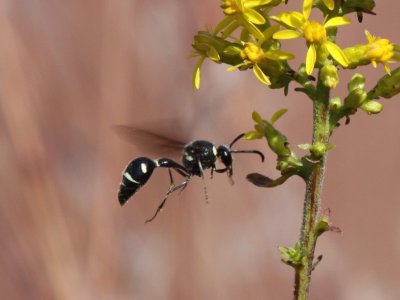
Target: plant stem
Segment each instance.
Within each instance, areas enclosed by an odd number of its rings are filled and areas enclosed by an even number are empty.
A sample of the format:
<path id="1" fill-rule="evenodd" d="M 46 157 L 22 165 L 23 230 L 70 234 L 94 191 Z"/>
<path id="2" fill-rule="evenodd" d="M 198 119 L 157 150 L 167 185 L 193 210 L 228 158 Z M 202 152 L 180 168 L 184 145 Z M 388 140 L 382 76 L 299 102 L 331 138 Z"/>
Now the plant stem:
<path id="1" fill-rule="evenodd" d="M 327 156 L 326 152 L 313 166 L 312 170 L 306 181 L 306 191 L 303 212 L 303 221 L 300 236 L 300 247 L 301 251 L 304 255 L 301 266 L 296 267 L 294 294 L 294 299 L 299 300 L 304 300 L 309 299 L 309 290 L 311 279 L 311 274 L 313 270 L 314 254 L 317 238 L 315 231 L 315 226 L 317 222 L 321 204 L 321 193 L 324 175 L 325 165 Z M 316 96 L 313 102 L 313 135 L 312 140 L 314 145 L 315 143 L 328 144 L 330 135 L 329 130 L 329 88 L 325 87 L 318 79 Z"/>

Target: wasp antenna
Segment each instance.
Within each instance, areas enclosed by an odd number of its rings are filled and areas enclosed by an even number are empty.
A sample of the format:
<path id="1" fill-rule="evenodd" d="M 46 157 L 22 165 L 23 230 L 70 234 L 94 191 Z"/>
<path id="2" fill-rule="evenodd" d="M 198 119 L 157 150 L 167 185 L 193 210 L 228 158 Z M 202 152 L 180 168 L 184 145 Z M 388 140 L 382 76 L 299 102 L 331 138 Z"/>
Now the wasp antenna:
<path id="1" fill-rule="evenodd" d="M 252 153 L 257 154 L 261 157 L 261 161 L 264 162 L 265 158 L 263 154 L 263 153 L 259 152 L 261 151 L 255 150 L 230 150 L 231 153 Z"/>
<path id="2" fill-rule="evenodd" d="M 238 136 L 230 143 L 229 148 L 230 148 L 240 139 L 246 134 L 244 133 L 243 133 Z"/>

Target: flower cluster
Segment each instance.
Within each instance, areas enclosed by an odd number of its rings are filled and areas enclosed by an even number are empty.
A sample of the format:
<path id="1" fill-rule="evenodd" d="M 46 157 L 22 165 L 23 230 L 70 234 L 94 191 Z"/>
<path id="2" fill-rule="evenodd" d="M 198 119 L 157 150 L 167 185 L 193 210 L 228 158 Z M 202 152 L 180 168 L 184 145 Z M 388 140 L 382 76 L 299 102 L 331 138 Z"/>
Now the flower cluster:
<path id="1" fill-rule="evenodd" d="M 345 15 L 356 12 L 360 22 L 364 14 L 374 14 L 373 9 L 376 3 L 372 0 L 303 0 L 301 11 L 292 11 L 282 12 L 274 15 L 273 11 L 276 6 L 284 5 L 288 1 L 280 0 L 222 0 L 220 6 L 224 12 L 224 17 L 213 30 L 199 32 L 195 37 L 193 45 L 196 55 L 200 56 L 195 69 L 193 80 L 194 87 L 198 89 L 200 85 L 200 73 L 203 62 L 208 58 L 217 63 L 224 63 L 230 65 L 228 71 L 237 70 L 241 71 L 251 69 L 258 80 L 272 88 L 285 88 L 286 94 L 290 82 L 295 81 L 304 86 L 311 79 L 315 69 L 319 70 L 319 76 L 327 87 L 335 88 L 339 82 L 338 69 L 352 69 L 362 65 L 372 64 L 375 68 L 378 63 L 383 65 L 387 73 L 390 74 L 389 63 L 400 61 L 400 48 L 385 38 L 375 37 L 366 31 L 367 43 L 345 48 L 340 47 L 336 42 L 336 36 L 340 27 L 352 23 Z M 286 39 L 302 38 L 307 48 L 307 53 L 303 64 L 295 68 L 290 65 L 290 60 L 296 56 L 283 50 L 283 43 Z M 323 18 L 319 21 L 311 18 L 313 8 L 323 13 Z"/>

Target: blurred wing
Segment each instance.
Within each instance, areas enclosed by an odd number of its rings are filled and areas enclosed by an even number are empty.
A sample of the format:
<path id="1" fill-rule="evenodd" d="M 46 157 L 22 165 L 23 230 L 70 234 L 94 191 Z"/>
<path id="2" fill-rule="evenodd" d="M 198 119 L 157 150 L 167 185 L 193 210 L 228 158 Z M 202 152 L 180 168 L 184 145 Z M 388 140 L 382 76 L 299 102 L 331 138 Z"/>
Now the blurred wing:
<path id="1" fill-rule="evenodd" d="M 186 143 L 181 141 L 164 136 L 150 131 L 132 127 L 123 125 L 117 125 L 112 128 L 124 139 L 146 152 L 142 154 L 145 155 L 154 154 L 159 155 L 180 155 Z"/>

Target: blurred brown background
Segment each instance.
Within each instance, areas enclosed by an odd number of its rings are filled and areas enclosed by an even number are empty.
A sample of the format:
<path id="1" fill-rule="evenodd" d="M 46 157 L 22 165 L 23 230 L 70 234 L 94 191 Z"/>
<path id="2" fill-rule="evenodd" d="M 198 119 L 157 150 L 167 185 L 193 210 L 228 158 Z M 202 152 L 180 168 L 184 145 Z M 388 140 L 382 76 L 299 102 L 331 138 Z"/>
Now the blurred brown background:
<path id="1" fill-rule="evenodd" d="M 204 65 L 201 91 L 191 89 L 191 78 L 194 62 L 190 57 L 192 36 L 207 25 L 215 25 L 221 16 L 217 1 L 139 1 L 129 0 L 103 1 L 85 0 L 54 1 L 2 0 L 0 4 L 0 289 L 2 299 L 291 299 L 293 270 L 279 261 L 278 245 L 291 246 L 297 241 L 301 220 L 304 185 L 299 179 L 291 179 L 283 186 L 270 190 L 255 188 L 244 179 L 247 173 L 256 171 L 275 176 L 274 158 L 262 142 L 239 142 L 237 148 L 258 148 L 267 154 L 267 162 L 261 165 L 257 157 L 237 155 L 234 163 L 236 184 L 231 187 L 225 176 L 218 175 L 212 180 L 206 179 L 210 203 L 205 203 L 201 179 L 194 180 L 182 194 L 171 197 L 164 212 L 154 222 L 145 225 L 144 221 L 152 215 L 168 186 L 168 172 L 158 169 L 148 184 L 122 209 L 119 205 L 116 196 L 123 169 L 129 160 L 139 155 L 151 155 L 119 137 L 111 128 L 115 124 L 153 124 L 153 128 L 171 136 L 189 140 L 203 138 L 218 143 L 229 143 L 238 133 L 252 129 L 251 111 L 256 110 L 266 117 L 284 106 L 290 111 L 277 125 L 290 139 L 292 145 L 309 142 L 311 129 L 311 103 L 292 91 L 286 99 L 282 92 L 268 90 L 248 72 L 225 72 L 226 67 L 208 62 Z M 338 145 L 330 154 L 322 205 L 331 209 L 333 222 L 343 230 L 343 234 L 328 233 L 321 237 L 316 253 L 325 256 L 313 275 L 311 299 L 400 299 L 400 242 L 399 125 L 400 98 L 384 101 L 384 112 L 376 117 L 361 113 L 352 118 L 350 126 L 342 126 L 331 140 Z M 400 42 L 398 13 L 400 5 L 397 1 L 378 1 L 377 17 L 366 16 L 362 25 L 356 22 L 342 30 L 340 41 L 344 46 L 365 42 L 364 29 Z M 381 65 L 376 70 L 369 66 L 361 70 L 369 75 L 370 88 L 383 73 Z M 288 47 L 306 49 L 301 41 L 287 43 Z M 292 8 L 300 8 L 300 1 L 289 1 Z M 336 93 L 344 96 L 343 85 Z"/>

